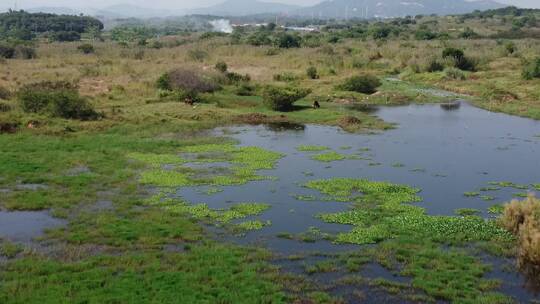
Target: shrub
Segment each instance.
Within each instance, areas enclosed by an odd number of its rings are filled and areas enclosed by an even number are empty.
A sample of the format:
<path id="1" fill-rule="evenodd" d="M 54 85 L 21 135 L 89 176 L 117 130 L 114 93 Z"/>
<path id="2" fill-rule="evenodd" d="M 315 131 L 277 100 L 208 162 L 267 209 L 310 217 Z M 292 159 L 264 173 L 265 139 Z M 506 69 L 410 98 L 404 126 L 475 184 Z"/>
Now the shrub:
<path id="1" fill-rule="evenodd" d="M 458 49 L 449 47 L 443 50 L 442 57 L 446 59 L 452 59 L 454 67 L 466 71 L 476 71 L 477 64 L 478 64 L 476 60 L 469 58 L 465 56 L 463 50 Z"/>
<path id="2" fill-rule="evenodd" d="M 223 73 L 227 72 L 228 68 L 227 64 L 223 61 L 220 61 L 216 63 L 215 68 L 218 71 L 222 73 Z"/>
<path id="3" fill-rule="evenodd" d="M 70 118 L 75 119 L 89 120 L 98 118 L 99 116 L 87 101 L 79 95 L 77 87 L 67 82 L 58 81 L 60 82 L 41 82 L 23 86 L 18 92 L 18 98 L 21 104 L 22 109 L 26 112 L 49 114 L 54 117 Z"/>
<path id="4" fill-rule="evenodd" d="M 466 78 L 465 74 L 460 70 L 456 68 L 451 67 L 444 69 L 445 78 L 450 79 L 461 80 L 465 80 Z"/>
<path id="5" fill-rule="evenodd" d="M 252 79 L 251 78 L 248 74 L 243 75 L 238 73 L 233 72 L 229 72 L 225 74 L 225 75 L 229 84 L 233 84 L 241 82 L 248 82 Z"/>
<path id="6" fill-rule="evenodd" d="M 290 72 L 284 72 L 282 73 L 273 75 L 273 78 L 275 81 L 290 82 L 297 80 L 298 78 L 296 75 Z"/>
<path id="7" fill-rule="evenodd" d="M 523 201 L 513 200 L 508 204 L 506 205 L 503 213 L 499 221 L 501 225 L 518 237 L 519 245 L 519 255 L 522 260 L 533 264 L 540 267 L 540 200 L 531 195 Z"/>
<path id="8" fill-rule="evenodd" d="M 95 52 L 93 45 L 86 43 L 77 47 L 77 49 L 81 51 L 82 53 L 86 54 L 90 54 Z"/>
<path id="9" fill-rule="evenodd" d="M 371 94 L 376 92 L 378 87 L 382 85 L 379 79 L 372 75 L 359 75 L 348 78 L 345 82 L 338 86 L 338 90 L 351 91 L 367 94 Z"/>
<path id="10" fill-rule="evenodd" d="M 288 111 L 292 109 L 294 102 L 307 96 L 311 91 L 307 89 L 288 87 L 266 86 L 263 90 L 263 102 L 266 107 L 275 111 Z"/>
<path id="11" fill-rule="evenodd" d="M 517 47 L 516 47 L 515 43 L 511 42 L 507 42 L 506 44 L 505 42 L 504 48 L 507 55 L 509 55 L 513 54 L 517 51 Z"/>
<path id="12" fill-rule="evenodd" d="M 276 38 L 274 42 L 274 45 L 279 48 L 296 48 L 300 47 L 301 43 L 301 39 L 298 35 L 294 35 L 286 33 L 280 33 Z"/>
<path id="13" fill-rule="evenodd" d="M 82 38 L 81 37 L 80 33 L 73 31 L 59 31 L 57 32 L 53 32 L 50 37 L 51 41 L 66 42 L 78 41 Z"/>
<path id="14" fill-rule="evenodd" d="M 157 86 L 159 89 L 171 91 L 182 91 L 193 94 L 209 92 L 213 92 L 221 88 L 210 77 L 197 72 L 198 71 L 183 69 L 179 68 L 168 72 L 162 75 L 157 81 Z"/>
<path id="15" fill-rule="evenodd" d="M 307 68 L 306 73 L 309 79 L 318 79 L 319 77 L 318 71 L 317 71 L 316 67 L 312 66 L 311 66 Z"/>
<path id="16" fill-rule="evenodd" d="M 460 59 L 464 57 L 464 53 L 462 50 L 454 48 L 448 47 L 443 50 L 442 55 L 443 58 L 448 58 L 450 57 L 456 59 Z"/>
<path id="17" fill-rule="evenodd" d="M 7 59 L 9 59 L 14 58 L 15 54 L 15 48 L 11 46 L 3 44 L 0 44 L 0 57 Z"/>
<path id="18" fill-rule="evenodd" d="M 444 64 L 437 59 L 435 58 L 431 58 L 427 63 L 425 69 L 426 72 L 434 72 L 443 71 L 444 69 Z"/>
<path id="19" fill-rule="evenodd" d="M 540 78 L 540 57 L 537 58 L 524 66 L 522 74 L 523 78 L 527 80 L 530 80 L 534 78 Z"/>

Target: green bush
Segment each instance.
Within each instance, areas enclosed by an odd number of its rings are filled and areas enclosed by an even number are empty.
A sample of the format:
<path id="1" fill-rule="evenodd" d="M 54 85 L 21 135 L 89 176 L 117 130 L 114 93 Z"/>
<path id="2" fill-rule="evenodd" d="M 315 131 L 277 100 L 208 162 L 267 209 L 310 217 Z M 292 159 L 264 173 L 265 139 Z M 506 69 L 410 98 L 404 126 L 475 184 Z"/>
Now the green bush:
<path id="1" fill-rule="evenodd" d="M 94 46 L 90 44 L 86 43 L 77 47 L 77 49 L 81 51 L 82 53 L 86 54 L 90 54 L 95 52 Z"/>
<path id="2" fill-rule="evenodd" d="M 517 51 L 517 47 L 516 47 L 515 43 L 514 43 L 510 41 L 510 42 L 505 43 L 504 48 L 507 55 L 509 55 L 513 54 Z"/>
<path id="3" fill-rule="evenodd" d="M 319 77 L 318 71 L 317 71 L 316 67 L 312 66 L 311 66 L 307 68 L 306 73 L 309 79 L 318 79 Z"/>
<path id="4" fill-rule="evenodd" d="M 235 84 L 241 82 L 249 82 L 251 79 L 250 75 L 246 74 L 244 75 L 237 73 L 233 72 L 229 72 L 225 74 L 228 84 Z"/>
<path id="5" fill-rule="evenodd" d="M 450 68 L 446 68 L 444 71 L 445 76 L 447 79 L 464 80 L 466 79 L 466 77 L 464 73 L 459 69 L 451 67 Z"/>
<path id="6" fill-rule="evenodd" d="M 275 37 L 274 45 L 279 48 L 299 48 L 301 44 L 301 37 L 297 35 L 294 35 L 286 33 L 281 33 Z"/>
<path id="7" fill-rule="evenodd" d="M 236 95 L 241 96 L 251 96 L 255 95 L 256 88 L 252 85 L 248 83 L 244 82 L 242 83 L 236 87 L 235 92 Z"/>
<path id="8" fill-rule="evenodd" d="M 94 110 L 87 100 L 80 96 L 76 86 L 67 82 L 57 81 L 59 82 L 42 82 L 25 85 L 18 91 L 17 96 L 21 104 L 22 109 L 26 112 L 47 114 L 55 117 L 59 117 L 73 119 L 91 120 L 99 117 L 98 113 Z"/>
<path id="9" fill-rule="evenodd" d="M 349 78 L 345 80 L 342 84 L 337 87 L 337 89 L 345 91 L 352 91 L 367 94 L 371 94 L 376 92 L 378 87 L 382 85 L 380 81 L 376 76 L 370 75 L 358 75 Z"/>
<path id="10" fill-rule="evenodd" d="M 288 111 L 292 109 L 294 102 L 305 97 L 311 93 L 311 90 L 305 89 L 290 87 L 266 86 L 263 90 L 262 96 L 264 105 L 270 109 L 276 111 Z"/>
<path id="11" fill-rule="evenodd" d="M 11 46 L 4 44 L 0 44 L 0 57 L 2 58 L 9 59 L 14 58 L 15 54 L 15 48 Z"/>
<path id="12" fill-rule="evenodd" d="M 57 32 L 53 32 L 49 38 L 53 41 L 64 42 L 68 42 L 79 41 L 81 38 L 81 34 L 77 32 L 73 31 L 59 31 Z"/>
<path id="13" fill-rule="evenodd" d="M 530 80 L 534 78 L 540 78 L 540 57 L 537 58 L 524 66 L 522 74 L 523 78 L 527 80 Z"/>
<path id="14" fill-rule="evenodd" d="M 434 72 L 443 71 L 444 69 L 444 64 L 441 62 L 436 58 L 431 58 L 427 63 L 425 67 L 425 71 L 428 72 Z"/>
<path id="15" fill-rule="evenodd" d="M 219 85 L 209 76 L 193 70 L 179 68 L 163 74 L 158 80 L 157 83 L 158 88 L 164 90 L 183 90 L 189 92 L 206 93 L 213 92 L 220 89 Z"/>
<path id="16" fill-rule="evenodd" d="M 298 80 L 298 77 L 294 74 L 290 72 L 284 72 L 282 73 L 273 75 L 273 78 L 275 81 L 290 82 L 297 80 Z"/>
<path id="17" fill-rule="evenodd" d="M 442 57 L 446 59 L 451 59 L 453 63 L 453 66 L 461 70 L 468 71 L 476 71 L 477 66 L 478 64 L 476 60 L 471 58 L 466 57 L 463 51 L 459 49 L 448 47 L 443 50 Z"/>
<path id="18" fill-rule="evenodd" d="M 215 69 L 220 72 L 223 73 L 227 72 L 228 68 L 228 65 L 223 61 L 218 61 L 215 66 Z"/>

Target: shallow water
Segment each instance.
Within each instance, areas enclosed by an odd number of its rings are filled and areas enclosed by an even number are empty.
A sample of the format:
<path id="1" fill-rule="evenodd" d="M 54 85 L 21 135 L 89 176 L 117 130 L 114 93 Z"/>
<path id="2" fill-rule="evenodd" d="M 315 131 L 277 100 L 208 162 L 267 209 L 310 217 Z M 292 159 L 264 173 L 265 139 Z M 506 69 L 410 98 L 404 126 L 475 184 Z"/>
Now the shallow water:
<path id="1" fill-rule="evenodd" d="M 16 242 L 29 242 L 33 239 L 42 235 L 45 229 L 56 227 L 65 223 L 63 220 L 53 218 L 47 211 L 20 211 L 10 212 L 0 211 L 0 238 L 4 238 Z"/>
<path id="2" fill-rule="evenodd" d="M 502 203 L 512 199 L 514 194 L 528 191 L 511 188 L 502 188 L 496 191 L 479 192 L 494 199 L 487 201 L 477 197 L 465 197 L 464 192 L 476 191 L 492 182 L 505 181 L 529 185 L 540 182 L 540 122 L 508 115 L 490 112 L 462 103 L 461 106 L 413 105 L 398 107 L 380 107 L 375 114 L 388 122 L 396 123 L 398 128 L 373 135 L 350 134 L 334 127 L 310 125 L 293 129 L 262 126 L 243 126 L 216 130 L 216 134 L 233 137 L 245 146 L 257 146 L 286 154 L 275 169 L 261 172 L 261 174 L 278 177 L 278 179 L 254 182 L 239 187 L 223 187 L 223 191 L 212 195 L 204 194 L 203 187 L 180 189 L 177 194 L 194 203 L 204 202 L 213 208 L 225 208 L 232 203 L 245 202 L 262 202 L 271 204 L 272 208 L 257 218 L 271 221 L 272 225 L 260 231 L 251 232 L 242 238 L 235 238 L 236 242 L 261 245 L 283 254 L 291 254 L 306 251 L 326 251 L 333 252 L 357 247 L 349 245 L 336 245 L 326 241 L 307 243 L 277 238 L 279 232 L 300 233 L 305 232 L 311 227 L 318 227 L 324 232 L 333 233 L 350 230 L 349 226 L 324 223 L 315 217 L 318 213 L 343 211 L 349 208 L 349 204 L 336 202 L 302 201 L 295 199 L 295 195 L 321 195 L 300 185 L 310 180 L 337 177 L 363 178 L 409 185 L 422 189 L 420 195 L 424 201 L 418 204 L 434 215 L 451 215 L 459 208 L 473 208 L 482 210 L 484 216 L 491 216 L 487 211 L 489 206 Z M 315 161 L 309 157 L 319 152 L 300 152 L 295 149 L 300 145 L 319 145 L 326 146 L 337 152 L 362 158 L 326 163 Z M 521 300 L 533 299 L 533 293 L 515 285 L 510 292 Z M 516 273 L 514 281 L 523 282 L 524 278 Z"/>

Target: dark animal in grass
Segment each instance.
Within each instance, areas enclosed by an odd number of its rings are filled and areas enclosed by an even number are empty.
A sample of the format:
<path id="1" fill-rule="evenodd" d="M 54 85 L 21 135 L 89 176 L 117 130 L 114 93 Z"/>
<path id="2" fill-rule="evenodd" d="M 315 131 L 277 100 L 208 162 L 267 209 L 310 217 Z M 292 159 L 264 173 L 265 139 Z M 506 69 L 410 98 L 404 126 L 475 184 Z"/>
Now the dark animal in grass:
<path id="1" fill-rule="evenodd" d="M 320 105 L 318 101 L 314 101 L 312 107 L 315 109 L 319 109 L 320 107 Z"/>
<path id="2" fill-rule="evenodd" d="M 194 101 L 192 97 L 191 96 L 187 96 L 184 101 L 185 103 L 185 104 L 193 106 L 191 105 L 194 105 Z"/>

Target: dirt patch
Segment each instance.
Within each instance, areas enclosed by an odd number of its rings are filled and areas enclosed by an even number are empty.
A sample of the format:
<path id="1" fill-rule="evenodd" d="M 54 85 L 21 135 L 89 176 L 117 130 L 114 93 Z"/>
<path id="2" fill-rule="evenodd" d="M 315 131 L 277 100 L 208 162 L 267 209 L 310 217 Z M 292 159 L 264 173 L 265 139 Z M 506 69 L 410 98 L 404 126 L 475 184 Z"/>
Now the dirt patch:
<path id="1" fill-rule="evenodd" d="M 250 114 L 245 114 L 237 115 L 233 120 L 234 122 L 241 123 L 257 125 L 258 124 L 263 124 L 281 122 L 287 122 L 289 121 L 285 115 L 273 116 L 268 116 L 264 114 L 258 113 L 248 113 Z"/>

